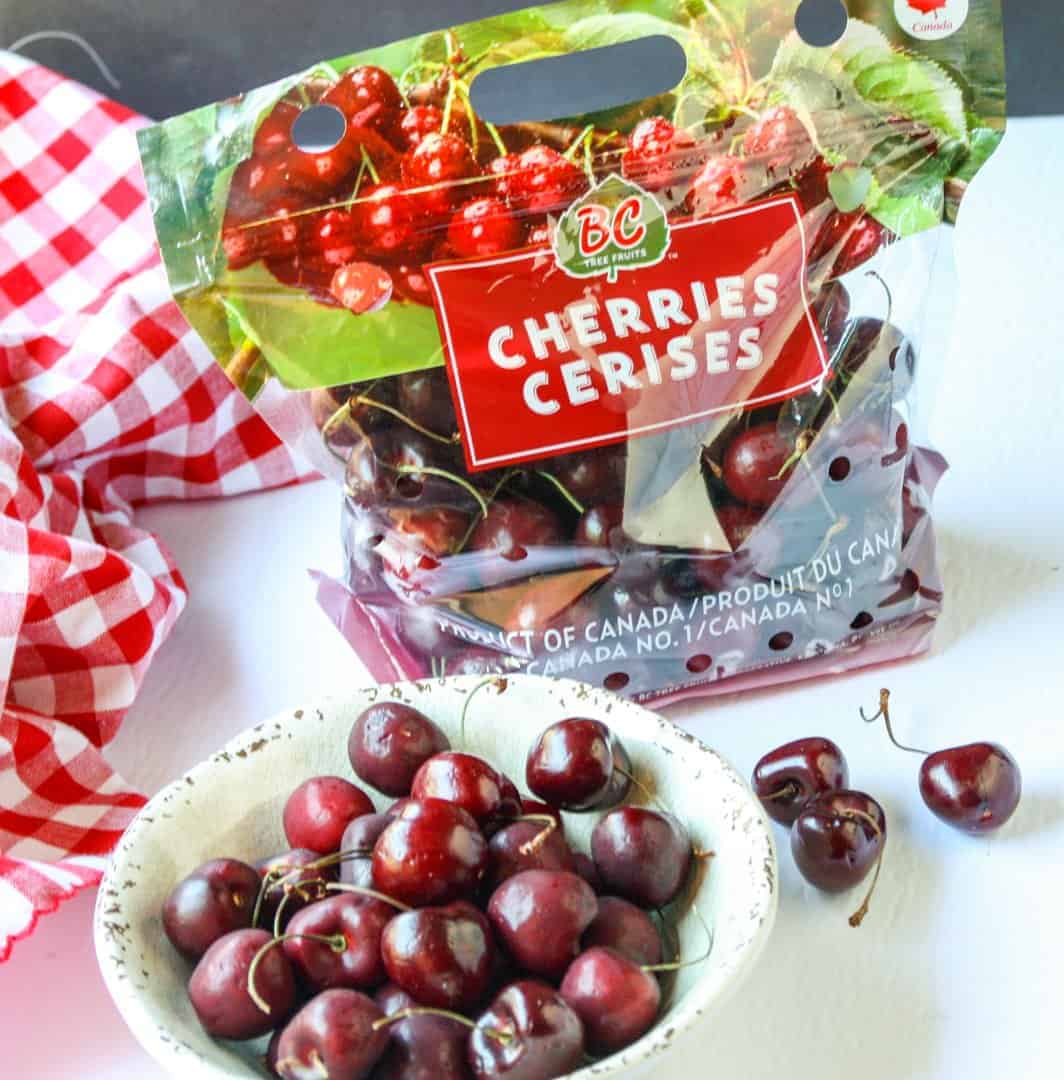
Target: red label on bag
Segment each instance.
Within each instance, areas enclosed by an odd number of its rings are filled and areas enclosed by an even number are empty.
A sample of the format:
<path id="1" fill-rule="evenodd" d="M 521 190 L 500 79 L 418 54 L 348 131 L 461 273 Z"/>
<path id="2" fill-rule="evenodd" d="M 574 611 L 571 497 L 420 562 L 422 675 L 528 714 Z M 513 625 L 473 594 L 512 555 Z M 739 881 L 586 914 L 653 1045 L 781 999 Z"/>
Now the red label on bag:
<path id="1" fill-rule="evenodd" d="M 799 204 L 794 196 L 779 197 L 711 218 L 670 224 L 654 197 L 612 177 L 613 193 L 602 184 L 566 213 L 556 227 L 553 247 L 484 259 L 434 264 L 427 269 L 470 470 L 483 470 L 627 440 L 707 418 L 721 412 L 784 400 L 818 384 L 829 368 L 828 354 L 806 291 L 806 242 Z"/>

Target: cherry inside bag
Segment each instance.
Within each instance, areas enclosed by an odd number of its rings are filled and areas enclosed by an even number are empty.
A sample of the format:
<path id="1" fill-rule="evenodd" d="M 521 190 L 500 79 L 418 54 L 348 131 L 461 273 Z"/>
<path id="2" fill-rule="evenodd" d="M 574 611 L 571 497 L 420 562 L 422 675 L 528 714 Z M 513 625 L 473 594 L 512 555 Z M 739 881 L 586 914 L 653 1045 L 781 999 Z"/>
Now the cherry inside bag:
<path id="1" fill-rule="evenodd" d="M 997 4 L 852 0 L 843 36 L 828 46 L 808 45 L 795 28 L 796 0 L 733 3 L 585 0 L 531 8 L 344 57 L 142 131 L 139 141 L 160 242 L 175 297 L 223 366 L 275 429 L 342 489 L 345 579 L 319 578 L 319 600 L 377 679 L 520 671 L 572 677 L 650 701 L 766 686 L 916 655 L 929 646 L 944 597 L 936 554 L 931 501 L 947 462 L 927 444 L 925 393 L 949 344 L 951 230 L 967 187 L 1004 135 L 1003 41 Z M 537 116 L 535 76 L 528 77 L 529 120 L 495 123 L 474 109 L 476 77 L 487 71 L 602 50 L 655 36 L 679 44 L 686 62 L 681 82 L 658 96 L 570 117 Z M 297 138 L 301 116 L 324 105 L 342 116 L 336 145 L 306 149 Z"/>

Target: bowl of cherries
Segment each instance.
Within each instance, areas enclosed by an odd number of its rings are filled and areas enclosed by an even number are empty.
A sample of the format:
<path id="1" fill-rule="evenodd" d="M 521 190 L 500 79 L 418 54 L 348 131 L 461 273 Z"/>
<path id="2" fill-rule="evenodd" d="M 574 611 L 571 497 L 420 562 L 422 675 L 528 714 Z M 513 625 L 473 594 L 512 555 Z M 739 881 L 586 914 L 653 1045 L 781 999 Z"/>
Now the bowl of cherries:
<path id="1" fill-rule="evenodd" d="M 249 730 L 153 798 L 122 838 L 100 891 L 95 922 L 96 949 L 108 989 L 139 1042 L 174 1076 L 201 1078 L 277 1076 L 299 1080 L 502 1078 L 545 1080 L 558 1076 L 634 1075 L 653 1068 L 685 1034 L 701 1029 L 760 956 L 776 914 L 776 856 L 766 816 L 747 784 L 710 747 L 633 702 L 576 682 L 516 675 L 459 677 L 370 688 L 286 713 Z"/>

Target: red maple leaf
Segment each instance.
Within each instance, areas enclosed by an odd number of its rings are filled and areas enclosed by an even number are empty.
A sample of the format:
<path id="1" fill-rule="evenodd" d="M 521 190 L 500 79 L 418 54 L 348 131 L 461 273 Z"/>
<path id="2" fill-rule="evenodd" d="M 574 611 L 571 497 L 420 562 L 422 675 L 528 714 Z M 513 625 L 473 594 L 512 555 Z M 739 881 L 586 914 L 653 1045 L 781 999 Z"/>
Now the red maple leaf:
<path id="1" fill-rule="evenodd" d="M 908 0 L 909 7 L 923 14 L 929 14 L 946 8 L 949 0 Z"/>

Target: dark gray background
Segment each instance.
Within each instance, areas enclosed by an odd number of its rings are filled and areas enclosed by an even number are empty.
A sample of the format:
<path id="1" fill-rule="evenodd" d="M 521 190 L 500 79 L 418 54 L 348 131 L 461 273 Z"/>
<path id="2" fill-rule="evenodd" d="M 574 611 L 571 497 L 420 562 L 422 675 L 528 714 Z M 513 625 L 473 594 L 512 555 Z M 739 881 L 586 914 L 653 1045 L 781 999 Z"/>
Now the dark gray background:
<path id="1" fill-rule="evenodd" d="M 528 0 L 290 0 L 0 0 L 0 47 L 35 31 L 51 29 L 79 33 L 94 45 L 122 83 L 120 90 L 111 89 L 88 57 L 70 41 L 40 41 L 21 51 L 100 89 L 148 115 L 160 118 L 211 102 L 290 73 L 316 61 L 448 25 L 527 6 Z M 1064 2 L 1060 0 L 1003 0 L 1006 11 L 1010 113 L 1064 113 Z"/>

